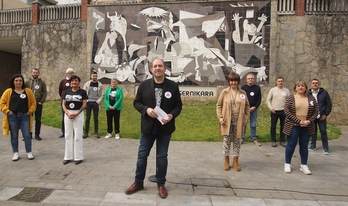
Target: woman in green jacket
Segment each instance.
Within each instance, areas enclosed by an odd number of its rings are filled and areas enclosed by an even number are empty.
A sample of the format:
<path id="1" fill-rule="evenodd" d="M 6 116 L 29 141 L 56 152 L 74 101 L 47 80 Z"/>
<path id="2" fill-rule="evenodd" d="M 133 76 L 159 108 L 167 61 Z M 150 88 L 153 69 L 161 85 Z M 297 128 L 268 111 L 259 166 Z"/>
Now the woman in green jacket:
<path id="1" fill-rule="evenodd" d="M 108 134 L 104 138 L 108 138 L 112 137 L 112 128 L 113 130 L 112 124 L 112 120 L 114 120 L 115 135 L 115 139 L 119 139 L 120 137 L 119 132 L 120 134 L 120 115 L 122 108 L 123 95 L 123 91 L 121 87 L 117 87 L 118 83 L 117 79 L 113 78 L 111 81 L 111 85 L 106 91 L 104 97 L 104 102 L 106 106 L 107 126 L 107 130 Z"/>

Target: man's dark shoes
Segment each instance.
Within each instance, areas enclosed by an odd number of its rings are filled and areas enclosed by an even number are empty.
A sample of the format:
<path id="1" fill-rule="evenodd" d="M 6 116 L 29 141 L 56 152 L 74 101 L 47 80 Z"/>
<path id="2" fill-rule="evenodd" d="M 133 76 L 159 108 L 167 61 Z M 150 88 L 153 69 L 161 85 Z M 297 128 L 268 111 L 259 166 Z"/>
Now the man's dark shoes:
<path id="1" fill-rule="evenodd" d="M 63 165 L 65 165 L 69 163 L 71 161 L 69 160 L 63 160 Z"/>
<path id="2" fill-rule="evenodd" d="M 158 186 L 158 193 L 159 197 L 163 199 L 167 197 L 168 195 L 167 191 L 164 185 L 160 186 Z"/>
<path id="3" fill-rule="evenodd" d="M 84 160 L 77 160 L 76 162 L 75 160 L 75 165 L 81 164 L 83 161 Z"/>
<path id="4" fill-rule="evenodd" d="M 137 184 L 139 183 L 134 182 L 130 187 L 125 190 L 125 194 L 129 195 L 144 189 L 144 186 L 141 184 Z"/>
<path id="5" fill-rule="evenodd" d="M 284 147 L 286 147 L 286 143 L 284 142 L 280 142 L 280 145 Z"/>
<path id="6" fill-rule="evenodd" d="M 42 139 L 40 136 L 36 135 L 35 138 L 36 140 L 41 141 Z"/>
<path id="7" fill-rule="evenodd" d="M 60 138 L 64 138 L 65 137 L 64 134 L 62 134 L 58 137 Z"/>

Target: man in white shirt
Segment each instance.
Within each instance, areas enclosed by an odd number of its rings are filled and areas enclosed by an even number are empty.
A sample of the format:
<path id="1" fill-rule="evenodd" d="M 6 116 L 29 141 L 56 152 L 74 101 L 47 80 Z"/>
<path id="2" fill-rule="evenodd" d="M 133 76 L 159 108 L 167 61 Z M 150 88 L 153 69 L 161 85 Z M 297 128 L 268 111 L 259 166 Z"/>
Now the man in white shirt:
<path id="1" fill-rule="evenodd" d="M 286 147 L 285 138 L 285 134 L 284 136 L 283 130 L 285 118 L 284 107 L 286 99 L 290 94 L 290 92 L 287 88 L 283 87 L 284 82 L 284 78 L 282 77 L 278 77 L 276 82 L 276 86 L 272 88 L 269 92 L 267 96 L 266 102 L 269 109 L 270 110 L 271 120 L 270 134 L 271 134 L 272 147 L 276 147 L 277 146 L 276 139 L 276 128 L 278 120 L 279 118 L 280 120 L 280 132 L 279 130 L 280 136 L 279 140 L 281 146 Z"/>

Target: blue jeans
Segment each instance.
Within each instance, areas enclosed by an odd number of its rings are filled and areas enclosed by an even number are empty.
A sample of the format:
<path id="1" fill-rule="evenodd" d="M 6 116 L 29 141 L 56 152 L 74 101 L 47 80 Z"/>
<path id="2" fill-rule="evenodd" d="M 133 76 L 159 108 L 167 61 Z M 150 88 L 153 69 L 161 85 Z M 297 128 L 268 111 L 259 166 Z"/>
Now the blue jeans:
<path id="1" fill-rule="evenodd" d="M 8 115 L 9 125 L 10 126 L 11 144 L 13 153 L 15 153 L 19 151 L 18 146 L 18 141 L 19 129 L 21 129 L 25 144 L 25 148 L 27 153 L 32 152 L 32 145 L 30 131 L 30 115 L 28 114 L 10 114 L 12 115 Z"/>
<path id="2" fill-rule="evenodd" d="M 291 164 L 291 160 L 298 141 L 299 139 L 299 151 L 301 159 L 301 164 L 306 165 L 307 165 L 308 155 L 308 149 L 309 137 L 307 127 L 294 126 L 291 133 L 288 137 L 288 141 L 285 152 L 285 163 L 290 164 Z"/>
<path id="3" fill-rule="evenodd" d="M 285 142 L 285 134 L 282 132 L 283 130 L 285 118 L 285 115 L 284 110 L 280 110 L 282 111 L 274 111 L 276 112 L 275 114 L 271 113 L 271 130 L 270 128 L 271 140 L 272 142 L 276 142 L 276 128 L 278 120 L 279 118 L 280 122 L 280 137 L 279 141 L 281 142 Z"/>
<path id="4" fill-rule="evenodd" d="M 328 144 L 327 127 L 326 119 L 324 120 L 317 119 L 315 122 L 316 126 L 316 130 L 314 135 L 311 135 L 311 146 L 315 148 L 316 148 L 317 132 L 319 126 L 320 135 L 321 133 L 321 138 L 323 149 L 327 149 L 328 151 L 329 147 Z"/>
<path id="5" fill-rule="evenodd" d="M 258 109 L 254 110 L 254 111 L 250 113 L 250 134 L 252 142 L 256 140 L 257 140 L 256 128 L 256 124 L 258 113 Z M 244 129 L 244 135 L 243 133 L 242 139 L 244 142 L 246 130 L 246 125 Z"/>
<path id="6" fill-rule="evenodd" d="M 164 185 L 166 181 L 166 178 L 168 162 L 167 155 L 168 157 L 168 150 L 171 137 L 171 134 L 141 134 L 140 141 L 140 145 L 139 145 L 137 162 L 135 178 L 135 182 L 139 184 L 143 184 L 146 172 L 147 162 L 148 157 L 153 146 L 155 139 L 156 141 L 156 171 L 157 185 Z"/>

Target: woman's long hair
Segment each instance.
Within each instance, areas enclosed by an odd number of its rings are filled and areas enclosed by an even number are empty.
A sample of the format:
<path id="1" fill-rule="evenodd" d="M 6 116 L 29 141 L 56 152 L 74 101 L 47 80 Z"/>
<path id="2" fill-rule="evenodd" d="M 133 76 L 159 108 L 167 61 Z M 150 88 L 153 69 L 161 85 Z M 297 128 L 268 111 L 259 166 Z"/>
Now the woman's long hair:
<path id="1" fill-rule="evenodd" d="M 14 81 L 16 77 L 17 79 L 19 76 L 22 80 L 22 87 L 20 88 L 24 89 L 25 87 L 24 77 L 20 74 L 16 74 L 12 76 L 10 80 L 10 85 L 9 83 L 10 87 L 10 88 L 15 89 Z"/>

